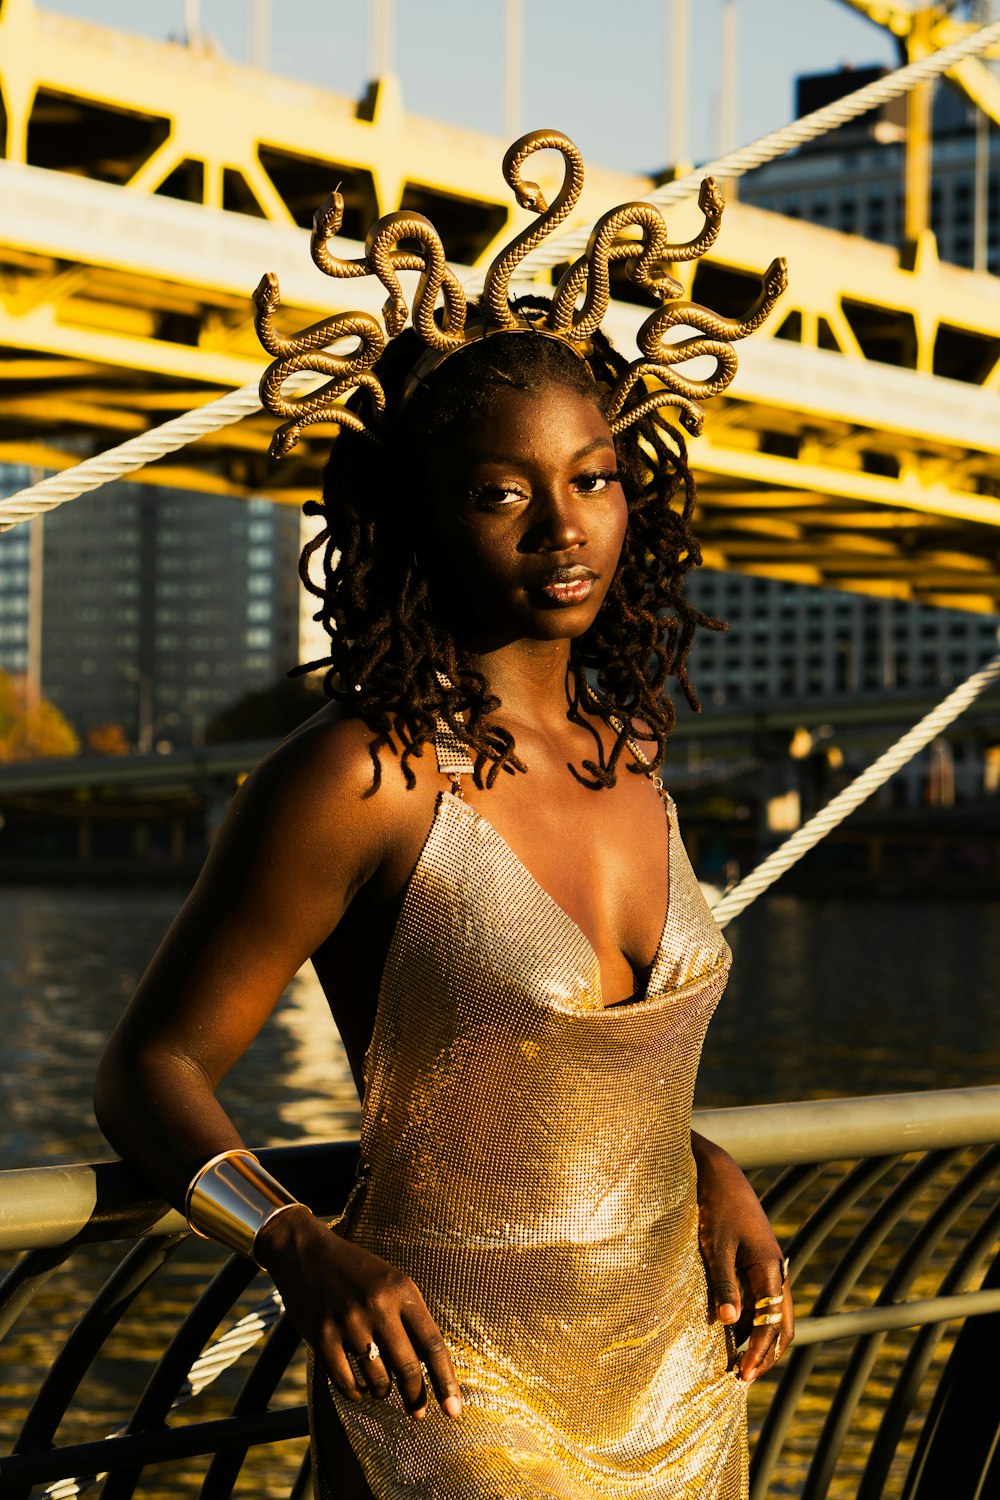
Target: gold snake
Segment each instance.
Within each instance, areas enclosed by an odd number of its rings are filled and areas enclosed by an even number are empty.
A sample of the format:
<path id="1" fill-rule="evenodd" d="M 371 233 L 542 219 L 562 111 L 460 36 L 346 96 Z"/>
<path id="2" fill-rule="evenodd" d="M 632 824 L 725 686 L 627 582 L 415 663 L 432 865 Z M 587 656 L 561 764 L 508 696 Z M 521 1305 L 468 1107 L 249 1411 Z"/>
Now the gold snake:
<path id="1" fill-rule="evenodd" d="M 773 261 L 762 278 L 761 292 L 747 313 L 739 319 L 725 318 L 693 302 L 673 302 L 657 310 L 641 327 L 636 341 L 646 358 L 632 364 L 615 386 L 607 410 L 613 433 L 621 431 L 657 405 L 673 404 L 681 407 L 681 423 L 692 433 L 695 414 L 704 422 L 696 402 L 719 394 L 728 387 L 735 375 L 739 361 L 731 344 L 754 332 L 765 320 L 788 285 L 787 262 L 782 257 Z M 647 375 L 660 381 L 665 390 L 653 393 L 616 426 L 626 399 L 638 380 Z M 710 378 L 698 380 L 682 376 L 672 367 L 698 357 L 713 357 L 717 368 Z M 703 336 L 672 343 L 664 341 L 668 329 L 680 326 L 696 328 Z"/>
<path id="2" fill-rule="evenodd" d="M 518 327 L 519 322 L 509 303 L 509 283 L 516 268 L 573 210 L 583 189 L 584 171 L 582 156 L 572 141 L 558 130 L 542 130 L 526 133 L 509 148 L 503 160 L 503 175 L 522 208 L 536 212 L 540 217 L 514 240 L 491 265 L 485 279 L 483 295 L 491 325 L 506 329 Z M 539 185 L 522 179 L 521 167 L 532 154 L 545 149 L 557 150 L 562 156 L 565 164 L 564 181 L 550 208 Z"/>
<path id="3" fill-rule="evenodd" d="M 404 328 L 409 312 L 396 272 L 417 270 L 423 274 L 414 302 L 420 307 L 420 332 L 427 328 L 432 338 L 442 333 L 431 313 L 443 285 L 445 300 L 444 332 L 464 328 L 465 297 L 458 279 L 446 267 L 443 246 L 430 221 L 420 214 L 401 212 L 386 214 L 373 225 L 365 241 L 365 256 L 346 260 L 332 253 L 331 243 L 341 228 L 345 206 L 340 190 L 332 192 L 315 213 L 310 244 L 313 261 L 325 274 L 342 279 L 377 274 L 390 294 L 382 312 L 389 335 L 394 337 Z M 419 239 L 427 249 L 425 254 L 395 248 L 404 239 Z M 453 340 L 441 347 L 451 347 Z"/>
<path id="4" fill-rule="evenodd" d="M 279 282 L 273 273 L 266 273 L 253 294 L 255 327 L 262 346 L 275 357 L 262 376 L 259 389 L 262 406 L 275 415 L 288 419 L 274 433 L 269 450 L 272 458 L 284 457 L 296 444 L 303 427 L 327 420 L 371 437 L 360 417 L 338 404 L 337 398 L 352 388 L 367 388 L 377 411 L 383 412 L 386 398 L 378 378 L 370 372 L 386 346 L 382 327 L 375 318 L 363 312 L 334 315 L 300 331 L 292 338 L 281 337 L 274 324 L 274 312 L 280 304 Z M 310 371 L 332 377 L 323 387 L 301 398 L 289 399 L 282 394 L 283 383 L 290 375 L 303 371 Z M 347 355 L 329 354 L 328 346 L 346 338 L 358 338 L 358 347 Z"/>
<path id="5" fill-rule="evenodd" d="M 339 232 L 342 224 L 345 207 L 344 199 L 339 190 L 334 190 L 323 202 L 313 216 L 310 247 L 313 260 L 319 269 L 332 277 L 349 278 L 370 274 L 370 269 L 364 258 L 345 260 L 334 256 L 330 248 L 330 242 Z"/>
<path id="6" fill-rule="evenodd" d="M 702 181 L 698 202 L 705 221 L 699 235 L 684 244 L 671 244 L 661 213 L 654 206 L 641 200 L 628 203 L 602 216 L 593 227 L 586 252 L 564 274 L 556 289 L 548 324 L 555 331 L 574 338 L 589 337 L 602 322 L 610 299 L 609 265 L 625 260 L 629 279 L 663 302 L 681 296 L 684 288 L 664 270 L 666 265 L 700 257 L 713 245 L 720 231 L 725 202 L 713 178 Z M 639 240 L 615 241 L 623 228 L 635 224 L 641 225 L 643 233 Z M 574 310 L 577 299 L 586 286 L 586 296 L 582 309 Z"/>
<path id="7" fill-rule="evenodd" d="M 460 281 L 447 266 L 442 241 L 428 218 L 416 212 L 398 211 L 383 216 L 371 228 L 365 242 L 366 263 L 390 293 L 382 311 L 390 337 L 397 335 L 405 325 L 409 310 L 396 275 L 397 269 L 419 270 L 421 274 L 414 300 L 413 324 L 421 339 L 430 347 L 441 350 L 452 349 L 463 342 L 466 312 L 466 300 Z M 417 240 L 423 247 L 423 255 L 397 251 L 396 247 L 403 240 Z M 438 324 L 434 312 L 438 296 L 444 294 L 443 327 Z"/>
<path id="8" fill-rule="evenodd" d="M 726 318 L 701 305 L 690 302 L 673 302 L 657 311 L 642 325 L 637 336 L 638 346 L 647 358 L 673 362 L 668 355 L 705 340 L 689 340 L 673 345 L 662 343 L 663 336 L 670 327 L 679 326 L 691 327 L 708 336 L 708 340 L 734 342 L 746 337 L 763 324 L 788 284 L 787 261 L 778 257 L 769 265 L 762 278 L 761 290 L 753 305 L 743 317 L 736 319 Z M 689 352 L 683 358 L 696 358 L 696 352 Z M 715 353 L 715 349 L 696 351 Z"/>
<path id="9" fill-rule="evenodd" d="M 690 241 L 669 247 L 664 258 L 671 264 L 700 258 L 713 246 L 720 232 L 725 205 L 725 201 L 714 178 L 703 178 L 699 191 L 698 206 L 704 217 L 705 223 L 700 233 Z"/>
<path id="10" fill-rule="evenodd" d="M 695 402 L 679 393 L 663 388 L 656 390 L 626 412 L 622 410 L 627 397 L 636 383 L 644 374 L 659 375 L 662 367 L 635 362 L 625 373 L 614 388 L 605 409 L 606 420 L 613 436 L 617 436 L 645 416 L 666 406 L 678 407 L 680 424 L 690 436 L 700 436 L 704 427 L 704 412 Z"/>
<path id="11" fill-rule="evenodd" d="M 625 261 L 627 277 L 661 303 L 639 330 L 641 356 L 622 373 L 605 408 L 613 434 L 619 434 L 646 415 L 669 405 L 678 409 L 680 425 L 693 435 L 701 432 L 705 416 L 697 402 L 727 389 L 737 369 L 737 358 L 731 344 L 751 333 L 764 321 L 787 284 L 786 262 L 776 259 L 764 274 L 760 295 L 742 319 L 723 318 L 696 303 L 679 301 L 683 288 L 667 271 L 672 264 L 697 259 L 709 250 L 718 236 L 725 204 L 714 180 L 702 181 L 698 202 L 705 221 L 700 233 L 686 243 L 670 244 L 663 218 L 653 204 L 636 201 L 618 207 L 600 218 L 589 238 L 586 254 L 568 267 L 555 290 L 550 311 L 539 327 L 573 342 L 584 341 L 598 328 L 610 301 L 610 266 Z M 494 331 L 526 326 L 510 304 L 510 281 L 521 262 L 570 215 L 582 193 L 584 173 L 580 152 L 562 132 L 551 130 L 526 133 L 506 152 L 502 171 L 520 206 L 538 215 L 493 262 L 484 280 L 484 324 L 466 331 L 466 300 L 460 283 L 447 265 L 441 239 L 424 215 L 402 211 L 383 216 L 367 234 L 364 256 L 346 260 L 335 255 L 331 243 L 342 226 L 345 204 L 339 189 L 330 194 L 314 216 L 311 244 L 313 261 L 329 276 L 350 279 L 375 273 L 389 293 L 383 312 L 390 336 L 400 334 L 410 314 L 397 273 L 420 272 L 413 303 L 413 327 L 427 349 L 409 378 L 423 379 L 453 348 Z M 286 339 L 274 327 L 274 314 L 280 302 L 277 278 L 268 274 L 254 292 L 255 324 L 261 343 L 274 358 L 260 381 L 261 401 L 268 410 L 286 419 L 272 438 L 271 454 L 281 457 L 295 445 L 303 427 L 325 420 L 378 439 L 377 421 L 370 432 L 362 418 L 338 403 L 349 390 L 366 389 L 376 414 L 385 412 L 385 393 L 373 369 L 385 347 L 385 335 L 378 321 L 362 311 L 331 316 Z M 563 182 L 550 208 L 538 184 L 522 179 L 523 165 L 536 151 L 557 150 L 564 162 Z M 284 381 L 302 370 L 330 377 L 321 389 L 293 400 L 281 394 Z M 712 377 L 700 381 L 681 375 L 675 367 L 705 355 L 717 361 Z M 349 355 L 332 354 L 329 346 L 349 337 L 358 343 Z M 685 325 L 698 335 L 670 344 L 667 333 Z M 651 393 L 635 387 L 646 375 L 660 384 Z M 619 239 L 623 231 L 636 227 L 638 238 Z M 405 241 L 416 241 L 416 248 L 399 249 Z M 639 397 L 635 406 L 625 409 L 632 395 Z"/>
<path id="12" fill-rule="evenodd" d="M 585 252 L 562 276 L 554 293 L 552 310 L 547 321 L 553 331 L 577 340 L 588 337 L 601 325 L 610 301 L 610 264 L 626 260 L 629 278 L 662 299 L 681 296 L 684 288 L 670 276 L 654 278 L 653 268 L 664 261 L 664 251 L 668 246 L 668 232 L 662 216 L 653 205 L 633 200 L 601 216 L 593 228 Z M 624 228 L 638 224 L 642 231 L 642 238 L 619 241 L 617 237 Z M 576 300 L 585 286 L 587 291 L 582 307 L 576 310 Z"/>

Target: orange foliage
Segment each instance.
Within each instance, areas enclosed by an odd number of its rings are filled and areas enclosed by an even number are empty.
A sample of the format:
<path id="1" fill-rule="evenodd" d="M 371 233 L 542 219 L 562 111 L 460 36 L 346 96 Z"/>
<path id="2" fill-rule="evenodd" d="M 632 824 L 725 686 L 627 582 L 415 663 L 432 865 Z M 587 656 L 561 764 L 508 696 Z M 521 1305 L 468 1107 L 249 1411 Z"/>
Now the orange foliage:
<path id="1" fill-rule="evenodd" d="M 57 708 L 43 697 L 32 702 L 25 679 L 0 672 L 0 764 L 51 758 L 61 758 L 75 755 L 79 748 L 79 740 L 75 732 Z"/>
<path id="2" fill-rule="evenodd" d="M 130 746 L 122 726 L 117 723 L 109 723 L 93 727 L 86 733 L 85 742 L 88 749 L 96 754 L 111 756 L 121 756 L 129 753 Z"/>

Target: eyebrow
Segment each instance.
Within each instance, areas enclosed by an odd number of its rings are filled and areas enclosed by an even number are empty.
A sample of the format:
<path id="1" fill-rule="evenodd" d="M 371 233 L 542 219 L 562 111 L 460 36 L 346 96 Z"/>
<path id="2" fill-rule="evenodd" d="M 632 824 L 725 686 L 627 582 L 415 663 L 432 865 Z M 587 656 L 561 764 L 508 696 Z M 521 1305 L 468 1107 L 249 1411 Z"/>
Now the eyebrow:
<path id="1" fill-rule="evenodd" d="M 601 449 L 610 449 L 614 452 L 614 443 L 612 438 L 598 437 L 585 446 L 572 456 L 570 462 L 574 464 L 579 462 L 591 454 Z M 494 452 L 484 452 L 476 455 L 476 461 L 480 463 L 491 463 L 503 465 L 521 463 L 521 459 L 509 454 Z"/>

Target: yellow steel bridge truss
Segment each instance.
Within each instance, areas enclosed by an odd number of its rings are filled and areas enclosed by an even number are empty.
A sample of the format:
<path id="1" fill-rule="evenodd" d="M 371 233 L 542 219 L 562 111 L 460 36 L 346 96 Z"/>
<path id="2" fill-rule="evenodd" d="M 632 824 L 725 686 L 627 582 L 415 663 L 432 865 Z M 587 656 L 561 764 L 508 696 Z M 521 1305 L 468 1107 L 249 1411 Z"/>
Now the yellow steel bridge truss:
<path id="1" fill-rule="evenodd" d="M 486 261 L 517 219 L 497 167 L 505 142 L 406 116 L 396 80 L 384 78 L 359 102 L 231 63 L 210 49 L 144 40 L 39 10 L 28 0 L 0 0 L 0 226 L 0 460 L 57 470 L 254 378 L 262 366 L 248 298 L 264 269 L 280 274 L 284 327 L 297 328 L 340 307 L 336 287 L 310 264 L 306 230 L 315 206 L 339 180 L 347 202 L 345 238 L 360 238 L 374 216 L 404 205 L 429 213 L 457 266 Z M 691 445 L 703 502 L 701 530 L 711 566 L 981 611 L 1000 610 L 1000 279 L 940 263 L 927 223 L 911 219 L 912 238 L 903 252 L 732 203 L 718 251 L 687 274 L 697 299 L 732 314 L 752 302 L 761 272 L 777 252 L 790 261 L 790 287 L 769 328 L 741 347 L 741 369 L 732 395 L 712 403 L 705 435 Z M 315 492 L 328 433 L 319 428 L 277 467 L 265 457 L 270 424 L 263 416 L 245 420 L 138 477 L 227 494 L 265 493 L 297 503 Z M 959 26 L 942 6 L 921 9 L 846 0 L 901 37 L 912 57 L 943 44 Z M 591 169 L 578 221 L 651 189 L 650 179 Z M 1000 120 L 1000 85 L 982 62 L 962 63 L 958 80 L 978 105 Z M 627 348 L 641 309 L 617 300 L 608 327 Z M 351 306 L 379 306 L 384 292 L 350 283 Z M 908 176 L 926 172 L 919 134 L 912 131 Z M 670 216 L 679 238 L 699 217 L 692 204 Z"/>

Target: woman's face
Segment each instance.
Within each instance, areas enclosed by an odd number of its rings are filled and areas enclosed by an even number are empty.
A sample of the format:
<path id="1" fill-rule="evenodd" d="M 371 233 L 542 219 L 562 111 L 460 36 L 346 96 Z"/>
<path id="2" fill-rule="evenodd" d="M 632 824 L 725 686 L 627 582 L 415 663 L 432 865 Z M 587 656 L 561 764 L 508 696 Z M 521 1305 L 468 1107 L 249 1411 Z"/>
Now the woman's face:
<path id="1" fill-rule="evenodd" d="M 595 402 L 566 386 L 550 385 L 536 391 L 500 391 L 485 413 L 458 431 L 452 431 L 429 451 L 425 463 L 434 529 L 424 549 L 437 585 L 456 598 L 470 633 L 495 640 L 576 638 L 594 622 L 615 573 L 627 529 L 627 504 L 618 476 L 614 443 L 606 421 Z"/>

